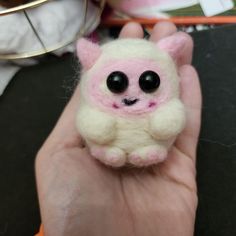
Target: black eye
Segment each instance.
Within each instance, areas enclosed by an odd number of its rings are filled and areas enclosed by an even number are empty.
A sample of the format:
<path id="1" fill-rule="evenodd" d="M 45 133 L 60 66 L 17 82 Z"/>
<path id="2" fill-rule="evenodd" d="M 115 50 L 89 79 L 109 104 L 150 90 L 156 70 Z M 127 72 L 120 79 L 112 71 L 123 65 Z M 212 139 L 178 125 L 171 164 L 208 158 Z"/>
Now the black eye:
<path id="1" fill-rule="evenodd" d="M 146 71 L 142 73 L 139 79 L 139 85 L 142 90 L 147 93 L 151 93 L 157 90 L 157 89 L 160 85 L 160 78 L 158 74 L 156 72 L 152 71 Z"/>
<path id="2" fill-rule="evenodd" d="M 128 78 L 124 73 L 119 71 L 115 71 L 110 74 L 107 79 L 107 86 L 110 91 L 114 93 L 121 93 L 125 91 L 127 89 L 128 85 Z"/>

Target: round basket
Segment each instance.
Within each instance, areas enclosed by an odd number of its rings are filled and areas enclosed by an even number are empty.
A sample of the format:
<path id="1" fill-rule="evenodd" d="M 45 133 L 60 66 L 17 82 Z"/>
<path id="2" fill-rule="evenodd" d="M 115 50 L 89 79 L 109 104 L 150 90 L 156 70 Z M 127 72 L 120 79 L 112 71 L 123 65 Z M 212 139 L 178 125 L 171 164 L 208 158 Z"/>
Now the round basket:
<path id="1" fill-rule="evenodd" d="M 13 60 L 25 58 L 29 58 L 37 56 L 60 49 L 71 44 L 77 39 L 85 34 L 90 27 L 94 22 L 90 22 L 88 25 L 88 10 L 89 0 L 83 0 L 82 6 L 83 10 L 81 11 L 83 15 L 82 18 L 82 25 L 76 34 L 71 37 L 61 37 L 63 38 L 58 44 L 58 42 L 54 44 L 48 45 L 45 44 L 43 39 L 37 31 L 37 27 L 35 27 L 33 22 L 28 12 L 33 8 L 39 8 L 54 1 L 59 1 L 57 0 L 36 0 L 16 7 L 5 9 L 0 12 L 0 17 L 4 17 L 11 14 L 23 14 L 26 20 L 26 24 L 28 24 L 37 40 L 40 45 L 40 49 L 34 50 L 26 50 L 25 52 L 15 53 L 4 53 L 0 52 L 0 60 Z M 105 0 L 98 0 L 93 2 L 94 7 L 98 8 L 96 12 L 96 19 L 99 21 L 101 14 L 105 4 Z M 62 1 L 68 1 L 66 0 L 59 0 Z M 1 34 L 1 28 L 0 31 Z"/>

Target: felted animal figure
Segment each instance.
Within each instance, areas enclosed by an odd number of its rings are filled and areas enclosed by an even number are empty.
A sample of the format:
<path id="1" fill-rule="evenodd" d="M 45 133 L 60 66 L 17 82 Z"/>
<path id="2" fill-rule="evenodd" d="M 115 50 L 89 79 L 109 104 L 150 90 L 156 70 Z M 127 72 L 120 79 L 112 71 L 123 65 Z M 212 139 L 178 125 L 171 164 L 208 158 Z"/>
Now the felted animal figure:
<path id="1" fill-rule="evenodd" d="M 115 40 L 100 46 L 85 39 L 79 39 L 77 46 L 77 53 L 82 66 L 81 79 L 79 84 L 80 94 L 80 98 L 76 120 L 76 127 L 89 148 L 91 155 L 107 165 L 115 167 L 119 167 L 129 163 L 138 167 L 147 166 L 164 161 L 168 155 L 168 151 L 171 147 L 176 137 L 183 129 L 185 125 L 185 109 L 183 104 L 179 98 L 179 82 L 178 69 L 176 61 L 186 43 L 186 37 L 180 34 L 177 34 L 161 40 L 156 44 L 143 39 L 121 39 Z"/>

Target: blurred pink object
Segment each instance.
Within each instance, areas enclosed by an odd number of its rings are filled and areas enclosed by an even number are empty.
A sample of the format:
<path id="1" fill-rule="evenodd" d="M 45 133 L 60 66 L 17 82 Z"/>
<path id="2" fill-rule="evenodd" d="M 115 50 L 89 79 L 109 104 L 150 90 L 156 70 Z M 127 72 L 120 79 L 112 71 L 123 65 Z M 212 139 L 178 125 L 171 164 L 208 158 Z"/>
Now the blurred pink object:
<path id="1" fill-rule="evenodd" d="M 107 1 L 112 8 L 119 11 L 132 16 L 141 17 L 164 17 L 168 18 L 170 16 L 164 11 L 169 11 L 187 7 L 194 5 L 198 3 L 198 0 L 107 0 Z"/>

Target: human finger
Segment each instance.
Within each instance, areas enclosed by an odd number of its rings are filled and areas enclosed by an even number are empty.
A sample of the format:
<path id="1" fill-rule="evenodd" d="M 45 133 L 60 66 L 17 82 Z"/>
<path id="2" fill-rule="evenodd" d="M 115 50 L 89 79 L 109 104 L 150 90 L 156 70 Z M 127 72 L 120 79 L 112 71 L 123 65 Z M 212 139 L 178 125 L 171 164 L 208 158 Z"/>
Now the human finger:
<path id="1" fill-rule="evenodd" d="M 142 26 L 140 24 L 133 22 L 129 22 L 131 23 L 127 23 L 122 29 L 119 35 L 119 38 L 143 38 L 144 36 L 144 34 Z"/>
<path id="2" fill-rule="evenodd" d="M 158 23 L 154 26 L 150 37 L 150 41 L 155 42 L 159 41 L 161 39 L 169 36 L 177 32 L 177 30 L 176 26 L 172 23 L 167 21 L 163 21 Z"/>
<path id="3" fill-rule="evenodd" d="M 179 72 L 181 79 L 180 83 L 181 91 L 181 98 L 186 108 L 186 113 L 187 119 L 185 128 L 178 138 L 176 142 L 176 146 L 186 154 L 195 160 L 197 143 L 200 130 L 201 118 L 201 113 L 202 99 L 200 85 L 198 75 L 196 71 L 191 65 L 185 65 L 180 68 Z"/>

